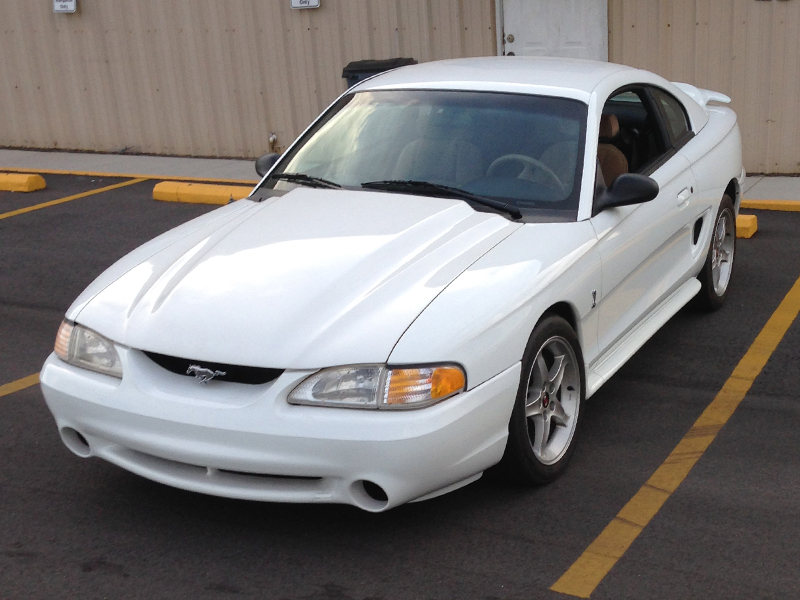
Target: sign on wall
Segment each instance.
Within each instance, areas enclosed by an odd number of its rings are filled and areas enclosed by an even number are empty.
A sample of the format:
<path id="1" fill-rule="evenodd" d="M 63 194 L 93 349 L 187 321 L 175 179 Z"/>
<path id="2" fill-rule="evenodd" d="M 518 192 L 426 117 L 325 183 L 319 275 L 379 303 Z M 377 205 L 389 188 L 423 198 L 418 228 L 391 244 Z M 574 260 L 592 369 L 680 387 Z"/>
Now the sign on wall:
<path id="1" fill-rule="evenodd" d="M 299 9 L 320 8 L 320 0 L 291 0 L 291 8 L 295 9 Z"/>
<path id="2" fill-rule="evenodd" d="M 54 9 L 53 9 L 55 13 L 72 13 L 76 12 L 77 4 L 77 0 L 54 0 Z"/>

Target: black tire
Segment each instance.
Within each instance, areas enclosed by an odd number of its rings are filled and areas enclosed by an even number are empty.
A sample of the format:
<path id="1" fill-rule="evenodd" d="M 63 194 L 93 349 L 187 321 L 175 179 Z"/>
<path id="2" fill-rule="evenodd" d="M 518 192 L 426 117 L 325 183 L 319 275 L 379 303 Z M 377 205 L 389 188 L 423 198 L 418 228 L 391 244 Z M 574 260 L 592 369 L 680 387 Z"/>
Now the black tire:
<path id="1" fill-rule="evenodd" d="M 695 299 L 695 305 L 702 310 L 713 311 L 722 307 L 728 295 L 733 268 L 736 242 L 736 221 L 733 200 L 726 194 L 722 199 L 715 218 L 705 262 L 701 271 L 697 278 L 701 284 L 701 289 Z"/>
<path id="2" fill-rule="evenodd" d="M 585 379 L 583 359 L 577 336 L 567 321 L 557 315 L 545 315 L 536 326 L 530 337 L 523 356 L 520 383 L 509 425 L 509 437 L 500 468 L 505 476 L 515 482 L 527 485 L 540 485 L 556 479 L 565 469 L 574 451 L 582 407 L 585 397 Z M 556 380 L 557 369 L 553 368 L 560 355 L 564 366 L 560 379 Z M 539 439 L 539 433 L 546 430 L 548 435 Z M 544 361 L 544 371 L 538 360 L 540 356 Z"/>

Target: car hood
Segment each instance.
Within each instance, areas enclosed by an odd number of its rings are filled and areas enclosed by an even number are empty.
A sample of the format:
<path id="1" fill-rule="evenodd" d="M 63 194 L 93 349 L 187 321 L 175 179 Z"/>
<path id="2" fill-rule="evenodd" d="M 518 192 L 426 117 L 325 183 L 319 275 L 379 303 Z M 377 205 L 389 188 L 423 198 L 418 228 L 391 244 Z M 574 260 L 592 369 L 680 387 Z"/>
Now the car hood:
<path id="1" fill-rule="evenodd" d="M 101 276 L 75 304 L 68 316 L 125 346 L 175 356 L 223 363 L 281 368 L 317 368 L 330 365 L 386 361 L 397 340 L 420 313 L 456 276 L 520 226 L 497 214 L 477 212 L 462 201 L 375 192 L 297 188 L 283 196 L 259 202 L 242 200 L 238 209 L 224 208 L 222 218 L 201 217 L 196 227 L 187 224 L 126 257 Z"/>

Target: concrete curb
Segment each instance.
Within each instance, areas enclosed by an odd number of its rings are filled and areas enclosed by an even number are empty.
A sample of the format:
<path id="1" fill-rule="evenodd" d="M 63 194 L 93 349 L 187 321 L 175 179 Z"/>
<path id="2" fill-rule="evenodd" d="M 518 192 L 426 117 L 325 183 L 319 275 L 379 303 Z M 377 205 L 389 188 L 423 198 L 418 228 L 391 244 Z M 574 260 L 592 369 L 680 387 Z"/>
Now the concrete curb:
<path id="1" fill-rule="evenodd" d="M 785 211 L 792 212 L 800 212 L 800 201 L 796 200 L 755 200 L 741 199 L 741 208 L 746 208 L 750 209 L 763 210 Z"/>
<path id="2" fill-rule="evenodd" d="M 97 177 L 128 178 L 161 179 L 169 179 L 178 181 L 195 182 L 206 182 L 240 184 L 252 184 L 253 188 L 260 180 L 258 179 L 240 179 L 218 178 L 195 176 L 185 176 L 167 175 L 154 173 L 146 174 L 141 174 L 118 171 L 109 172 L 99 171 L 70 170 L 58 169 L 24 169 L 9 167 L 0 167 L 0 171 L 12 173 L 26 172 L 44 174 L 67 175 Z"/>
<path id="3" fill-rule="evenodd" d="M 796 200 L 760 200 L 742 199 L 740 207 L 745 209 L 793 212 L 800 212 L 800 201 Z M 754 215 L 740 215 L 736 219 L 736 232 L 737 238 L 750 238 L 757 232 L 757 217 Z"/>
<path id="4" fill-rule="evenodd" d="M 40 175 L 27 173 L 0 173 L 0 191 L 23 192 L 30 192 L 46 188 L 46 182 Z"/>
<path id="5" fill-rule="evenodd" d="M 176 181 L 164 181 L 155 185 L 153 191 L 153 199 L 161 201 L 221 205 L 227 204 L 232 200 L 238 200 L 249 196 L 253 188 L 245 186 L 219 185 L 175 182 Z"/>

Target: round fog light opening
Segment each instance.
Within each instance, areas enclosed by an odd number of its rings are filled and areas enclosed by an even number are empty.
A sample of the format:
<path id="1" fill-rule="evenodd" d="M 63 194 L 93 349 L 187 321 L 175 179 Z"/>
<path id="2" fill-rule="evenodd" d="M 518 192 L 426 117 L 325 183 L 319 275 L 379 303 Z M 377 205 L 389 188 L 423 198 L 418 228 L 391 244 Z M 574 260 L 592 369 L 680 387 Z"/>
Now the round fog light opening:
<path id="1" fill-rule="evenodd" d="M 70 427 L 65 427 L 60 430 L 62 441 L 67 447 L 71 451 L 78 456 L 84 458 L 90 457 L 92 453 L 90 444 L 82 434 L 76 430 Z"/>
<path id="2" fill-rule="evenodd" d="M 384 490 L 377 484 L 371 481 L 365 480 L 362 483 L 364 490 L 370 498 L 380 502 L 388 502 L 388 496 Z"/>

